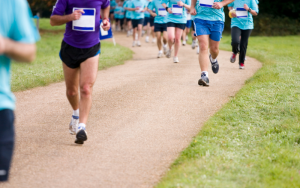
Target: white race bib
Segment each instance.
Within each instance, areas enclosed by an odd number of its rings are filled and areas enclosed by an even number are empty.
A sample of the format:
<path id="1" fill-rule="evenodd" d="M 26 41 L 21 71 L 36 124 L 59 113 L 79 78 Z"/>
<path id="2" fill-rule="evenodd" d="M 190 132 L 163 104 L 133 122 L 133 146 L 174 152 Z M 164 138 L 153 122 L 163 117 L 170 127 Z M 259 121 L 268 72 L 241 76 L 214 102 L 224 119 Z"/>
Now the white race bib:
<path id="1" fill-rule="evenodd" d="M 183 7 L 175 4 L 173 4 L 172 7 L 172 11 L 173 15 L 182 15 L 183 11 Z"/>
<path id="2" fill-rule="evenodd" d="M 212 6 L 214 2 L 214 0 L 200 0 L 200 6 L 212 8 Z"/>
<path id="3" fill-rule="evenodd" d="M 137 13 L 141 13 L 143 9 L 139 6 L 135 7 L 140 9 L 136 10 Z"/>
<path id="4" fill-rule="evenodd" d="M 237 18 L 247 18 L 248 16 L 248 11 L 246 9 L 242 8 L 236 8 L 236 14 Z"/>
<path id="5" fill-rule="evenodd" d="M 163 17 L 167 15 L 167 12 L 165 8 L 159 8 L 158 12 L 159 16 L 162 16 Z"/>
<path id="6" fill-rule="evenodd" d="M 82 9 L 85 13 L 83 13 L 79 20 L 74 20 L 72 25 L 73 30 L 87 32 L 91 32 L 95 31 L 95 24 L 96 20 L 95 17 L 96 13 L 96 9 L 94 8 L 73 8 L 73 13 L 76 10 Z"/>
<path id="7" fill-rule="evenodd" d="M 101 32 L 101 36 L 105 36 L 108 35 L 108 31 L 106 31 L 102 28 L 103 24 L 103 22 L 101 22 L 100 28 Z"/>
<path id="8" fill-rule="evenodd" d="M 187 20 L 191 20 L 191 14 L 187 14 Z"/>

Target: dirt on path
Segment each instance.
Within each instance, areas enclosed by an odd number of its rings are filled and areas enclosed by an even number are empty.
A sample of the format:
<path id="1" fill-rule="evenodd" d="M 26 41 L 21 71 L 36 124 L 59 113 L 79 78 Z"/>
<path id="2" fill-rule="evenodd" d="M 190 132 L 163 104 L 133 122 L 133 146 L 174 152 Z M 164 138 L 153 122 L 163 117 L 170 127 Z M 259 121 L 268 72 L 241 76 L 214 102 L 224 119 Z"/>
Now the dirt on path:
<path id="1" fill-rule="evenodd" d="M 204 122 L 217 111 L 244 85 L 245 80 L 252 76 L 261 66 L 259 62 L 252 58 L 247 57 L 246 70 L 239 70 L 237 63 L 233 64 L 229 62 L 230 52 L 221 51 L 219 56 L 220 70 L 218 74 L 214 74 L 209 70 L 210 87 L 201 87 L 197 85 L 200 74 L 196 51 L 189 46 L 181 47 L 179 55 L 180 63 L 174 64 L 171 58 L 156 58 L 157 52 L 156 44 L 143 42 L 141 47 L 131 47 L 132 37 L 127 38 L 124 34 L 116 34 L 117 43 L 130 48 L 135 52 L 133 59 L 122 65 L 99 71 L 93 94 L 93 103 L 87 127 L 88 141 L 83 145 L 74 144 L 75 137 L 69 134 L 68 127 L 72 111 L 65 96 L 65 86 L 63 82 L 16 93 L 17 100 L 16 121 L 16 144 L 12 168 L 9 183 L 0 185 L 1 188 L 67 188 L 87 187 L 85 188 L 114 187 L 119 188 L 152 187 L 158 182 L 183 149 L 187 147 L 192 139 L 200 130 Z"/>

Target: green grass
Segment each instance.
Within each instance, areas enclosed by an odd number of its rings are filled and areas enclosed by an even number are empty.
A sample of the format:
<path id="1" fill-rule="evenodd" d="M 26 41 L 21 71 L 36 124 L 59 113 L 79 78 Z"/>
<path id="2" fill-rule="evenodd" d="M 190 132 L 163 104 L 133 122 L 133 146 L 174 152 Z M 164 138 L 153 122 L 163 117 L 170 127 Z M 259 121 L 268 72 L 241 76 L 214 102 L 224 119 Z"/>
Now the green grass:
<path id="1" fill-rule="evenodd" d="M 60 48 L 61 43 L 63 36 L 62 32 L 55 33 L 47 32 L 41 35 L 41 40 L 37 44 L 37 58 L 32 64 L 14 63 L 12 65 L 12 91 L 19 91 L 28 89 L 33 88 L 39 86 L 44 86 L 54 82 L 58 82 L 63 80 L 62 63 L 58 55 Z M 125 60 L 131 59 L 133 53 L 130 49 L 123 47 L 119 45 L 114 46 L 111 42 L 101 42 L 101 53 L 99 63 L 99 70 L 113 66 L 123 64 Z"/>
<path id="2" fill-rule="evenodd" d="M 251 78 L 246 81 L 246 85 L 223 108 L 207 121 L 200 132 L 193 140 L 189 147 L 183 151 L 157 187 L 198 187 L 259 188 L 300 187 L 300 126 L 299 122 L 300 114 L 300 57 L 299 52 L 300 36 L 289 36 L 287 37 L 250 37 L 248 51 L 248 55 L 257 59 L 263 63 L 263 67 Z M 226 50 L 231 49 L 229 36 L 224 36 L 221 43 L 220 48 Z"/>
<path id="3" fill-rule="evenodd" d="M 39 27 L 40 29 L 45 30 L 53 30 L 51 31 L 58 30 L 65 30 L 65 25 L 57 26 L 54 27 L 50 25 L 50 21 L 49 18 L 41 18 L 39 24 L 40 24 Z"/>

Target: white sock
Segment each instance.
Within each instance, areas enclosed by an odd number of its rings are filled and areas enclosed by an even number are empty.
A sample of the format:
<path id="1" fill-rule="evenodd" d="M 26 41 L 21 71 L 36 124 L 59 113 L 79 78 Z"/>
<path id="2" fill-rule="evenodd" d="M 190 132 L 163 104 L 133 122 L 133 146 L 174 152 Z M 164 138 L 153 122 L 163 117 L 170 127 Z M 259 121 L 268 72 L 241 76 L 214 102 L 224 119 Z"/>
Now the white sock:
<path id="1" fill-rule="evenodd" d="M 87 126 L 83 123 L 79 123 L 78 127 L 81 127 L 85 128 Z"/>
<path id="2" fill-rule="evenodd" d="M 211 55 L 211 60 L 214 64 L 217 60 L 217 59 L 218 58 L 214 59 L 212 57 Z"/>
<path id="3" fill-rule="evenodd" d="M 159 53 L 163 53 L 162 49 L 161 51 L 160 49 Z"/>
<path id="4" fill-rule="evenodd" d="M 73 116 L 79 116 L 79 109 L 75 110 L 73 110 Z"/>
<path id="5" fill-rule="evenodd" d="M 163 47 L 167 48 L 167 43 L 162 45 L 164 46 Z"/>
<path id="6" fill-rule="evenodd" d="M 208 72 L 206 71 L 202 71 L 201 75 L 203 72 L 208 78 Z"/>

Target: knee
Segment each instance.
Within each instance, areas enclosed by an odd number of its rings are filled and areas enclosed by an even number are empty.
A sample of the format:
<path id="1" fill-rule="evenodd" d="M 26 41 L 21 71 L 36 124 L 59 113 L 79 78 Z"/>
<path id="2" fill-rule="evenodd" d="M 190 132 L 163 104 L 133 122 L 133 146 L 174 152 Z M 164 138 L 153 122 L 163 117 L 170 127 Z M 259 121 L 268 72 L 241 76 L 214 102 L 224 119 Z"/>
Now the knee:
<path id="1" fill-rule="evenodd" d="M 92 84 L 83 84 L 80 88 L 80 92 L 81 96 L 90 96 L 92 92 Z"/>
<path id="2" fill-rule="evenodd" d="M 73 97 L 77 95 L 78 95 L 78 90 L 75 88 L 69 89 L 68 87 L 67 92 L 67 96 L 69 97 Z"/>
<path id="3" fill-rule="evenodd" d="M 207 51 L 208 50 L 208 46 L 206 44 L 200 43 L 199 46 L 199 50 L 202 51 Z"/>
<path id="4" fill-rule="evenodd" d="M 181 39 L 179 38 L 175 38 L 175 43 L 180 43 Z"/>
<path id="5" fill-rule="evenodd" d="M 171 35 L 169 35 L 168 38 L 169 41 L 173 41 L 174 39 L 175 38 Z"/>
<path id="6" fill-rule="evenodd" d="M 218 46 L 212 46 L 211 48 L 210 46 L 210 51 L 213 53 L 218 53 L 219 49 Z"/>

